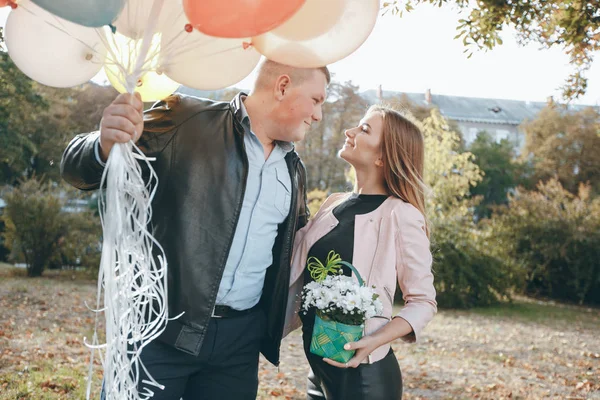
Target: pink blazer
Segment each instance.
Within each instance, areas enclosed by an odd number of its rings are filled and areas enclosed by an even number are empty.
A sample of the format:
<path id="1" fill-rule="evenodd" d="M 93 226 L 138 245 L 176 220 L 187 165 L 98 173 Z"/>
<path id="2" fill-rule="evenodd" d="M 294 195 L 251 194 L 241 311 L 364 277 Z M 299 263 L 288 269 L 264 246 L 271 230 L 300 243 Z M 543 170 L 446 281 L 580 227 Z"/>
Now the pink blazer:
<path id="1" fill-rule="evenodd" d="M 401 338 L 408 342 L 414 342 L 419 339 L 422 331 L 437 311 L 436 294 L 433 284 L 433 276 L 431 270 L 432 259 L 423 215 L 412 205 L 394 197 L 388 197 L 381 206 L 371 213 L 355 216 L 353 263 L 368 286 L 375 286 L 383 305 L 383 316 L 369 319 L 365 324 L 364 334 L 369 335 L 388 323 L 392 317 L 393 300 L 397 281 L 402 291 L 405 305 L 396 316 L 405 319 L 413 329 L 412 333 Z M 302 325 L 298 314 L 301 302 L 300 296 L 303 285 L 303 275 L 306 265 L 308 251 L 316 241 L 331 231 L 339 223 L 333 214 L 333 208 L 347 197 L 347 193 L 335 193 L 328 198 L 317 213 L 304 228 L 297 232 L 294 244 L 290 281 L 290 290 L 286 313 L 284 336 Z M 375 350 L 365 362 L 372 363 L 384 358 L 391 346 L 387 344 Z"/>

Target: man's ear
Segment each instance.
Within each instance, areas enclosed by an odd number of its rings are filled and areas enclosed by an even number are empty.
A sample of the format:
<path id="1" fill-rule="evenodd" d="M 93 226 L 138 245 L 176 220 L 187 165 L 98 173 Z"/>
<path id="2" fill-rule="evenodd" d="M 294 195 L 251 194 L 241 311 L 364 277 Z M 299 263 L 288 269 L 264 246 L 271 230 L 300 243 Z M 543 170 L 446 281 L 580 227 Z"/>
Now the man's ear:
<path id="1" fill-rule="evenodd" d="M 291 78 L 286 74 L 282 75 L 280 75 L 275 82 L 274 93 L 276 99 L 281 101 L 289 89 L 291 85 Z"/>

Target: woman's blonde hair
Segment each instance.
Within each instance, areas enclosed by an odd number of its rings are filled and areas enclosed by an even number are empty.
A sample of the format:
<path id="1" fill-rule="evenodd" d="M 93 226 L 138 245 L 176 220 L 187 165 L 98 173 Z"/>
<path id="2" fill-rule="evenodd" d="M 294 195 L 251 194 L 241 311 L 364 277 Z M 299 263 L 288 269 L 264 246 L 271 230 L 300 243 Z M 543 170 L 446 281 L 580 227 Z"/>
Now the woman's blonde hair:
<path id="1" fill-rule="evenodd" d="M 426 223 L 426 230 L 429 235 L 425 202 L 425 195 L 428 189 L 423 180 L 425 151 L 423 134 L 417 126 L 399 112 L 387 106 L 381 105 L 374 105 L 369 108 L 367 114 L 378 113 L 382 116 L 383 121 L 382 128 L 382 159 L 383 163 L 385 184 L 389 194 L 409 203 L 418 209 L 424 216 Z"/>

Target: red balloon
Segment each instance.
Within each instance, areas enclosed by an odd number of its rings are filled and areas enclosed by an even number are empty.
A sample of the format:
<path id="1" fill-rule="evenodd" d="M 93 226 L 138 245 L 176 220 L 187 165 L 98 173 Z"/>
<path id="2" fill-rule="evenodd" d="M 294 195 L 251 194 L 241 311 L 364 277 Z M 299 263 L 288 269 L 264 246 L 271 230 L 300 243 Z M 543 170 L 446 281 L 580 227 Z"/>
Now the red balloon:
<path id="1" fill-rule="evenodd" d="M 226 38 L 243 38 L 256 36 L 269 31 L 280 25 L 294 15 L 306 0 L 197 0 L 183 0 L 184 9 L 189 22 L 198 30 L 207 35 Z"/>

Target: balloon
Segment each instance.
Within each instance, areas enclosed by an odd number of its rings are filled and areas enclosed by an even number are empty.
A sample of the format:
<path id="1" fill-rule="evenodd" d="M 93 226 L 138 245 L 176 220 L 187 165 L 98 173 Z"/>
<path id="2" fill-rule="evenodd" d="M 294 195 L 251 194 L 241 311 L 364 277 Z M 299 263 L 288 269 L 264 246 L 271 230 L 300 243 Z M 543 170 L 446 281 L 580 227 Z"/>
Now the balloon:
<path id="1" fill-rule="evenodd" d="M 269 32 L 286 39 L 298 41 L 311 39 L 327 33 L 340 19 L 343 13 L 346 2 L 345 0 L 328 0 L 326 1 L 307 1 L 293 17 L 285 23 Z"/>
<path id="2" fill-rule="evenodd" d="M 133 39 L 141 39 L 149 19 L 151 8 L 151 2 L 148 0 L 128 0 L 123 10 L 114 23 L 118 33 Z M 156 32 L 162 32 L 166 29 L 173 29 L 175 21 L 181 21 L 179 28 L 183 29 L 188 22 L 183 13 L 183 9 L 180 1 L 167 0 L 167 2 L 163 5 L 155 31 Z"/>
<path id="3" fill-rule="evenodd" d="M 95 29 L 84 27 L 58 18 L 28 1 L 22 1 L 19 7 L 11 11 L 6 22 L 5 33 L 5 40 L 9 55 L 20 70 L 32 79 L 45 85 L 56 87 L 72 87 L 86 82 L 90 79 L 100 70 L 106 54 L 106 49 Z"/>
<path id="4" fill-rule="evenodd" d="M 126 0 L 31 0 L 36 4 L 53 14 L 72 22 L 89 27 L 99 27 L 110 24 L 115 20 L 123 8 Z"/>
<path id="5" fill-rule="evenodd" d="M 164 74 L 159 74 L 153 71 L 150 71 L 140 77 L 137 84 L 135 91 L 140 93 L 143 102 L 151 102 L 163 99 L 173 93 L 179 88 L 180 84 L 170 79 Z M 127 91 L 121 80 L 120 72 L 116 66 L 106 65 L 104 69 L 108 79 L 114 88 L 121 93 L 126 93 Z"/>
<path id="6" fill-rule="evenodd" d="M 305 10 L 316 10 L 312 12 L 300 11 L 277 29 L 252 38 L 252 43 L 257 50 L 267 58 L 277 62 L 297 67 L 310 68 L 320 67 L 337 61 L 347 56 L 353 52 L 367 39 L 375 24 L 379 10 L 379 0 L 342 0 L 343 8 L 339 16 L 339 5 L 333 4 L 324 7 L 322 0 L 306 0 Z M 319 15 L 317 10 L 329 10 Z"/>
<path id="7" fill-rule="evenodd" d="M 12 1 L 10 0 L 0 0 L 0 8 L 11 5 Z"/>
<path id="8" fill-rule="evenodd" d="M 235 84 L 250 74 L 259 62 L 261 56 L 253 47 L 249 46 L 250 38 L 242 39 L 217 38 L 205 35 L 192 29 L 185 30 L 185 14 L 181 19 L 172 24 L 172 28 L 163 31 L 161 41 L 160 68 L 172 79 L 186 86 L 201 90 L 216 90 Z"/>
<path id="9" fill-rule="evenodd" d="M 142 40 L 134 40 L 116 32 L 109 42 L 110 48 L 104 69 L 109 80 L 113 87 L 123 94 L 128 91 L 127 79 L 131 79 L 142 44 Z M 161 41 L 161 34 L 155 34 L 152 39 L 148 53 L 149 57 L 144 63 L 140 78 L 131 85 L 134 90 L 140 93 L 144 102 L 160 100 L 171 94 L 179 87 L 179 83 L 175 82 L 167 77 L 162 71 L 158 72 L 159 48 Z"/>
<path id="10" fill-rule="evenodd" d="M 277 27 L 290 18 L 302 5 L 307 0 L 226 0 L 183 0 L 184 9 L 190 23 L 198 30 L 207 35 L 228 38 L 242 38 L 259 35 Z"/>

